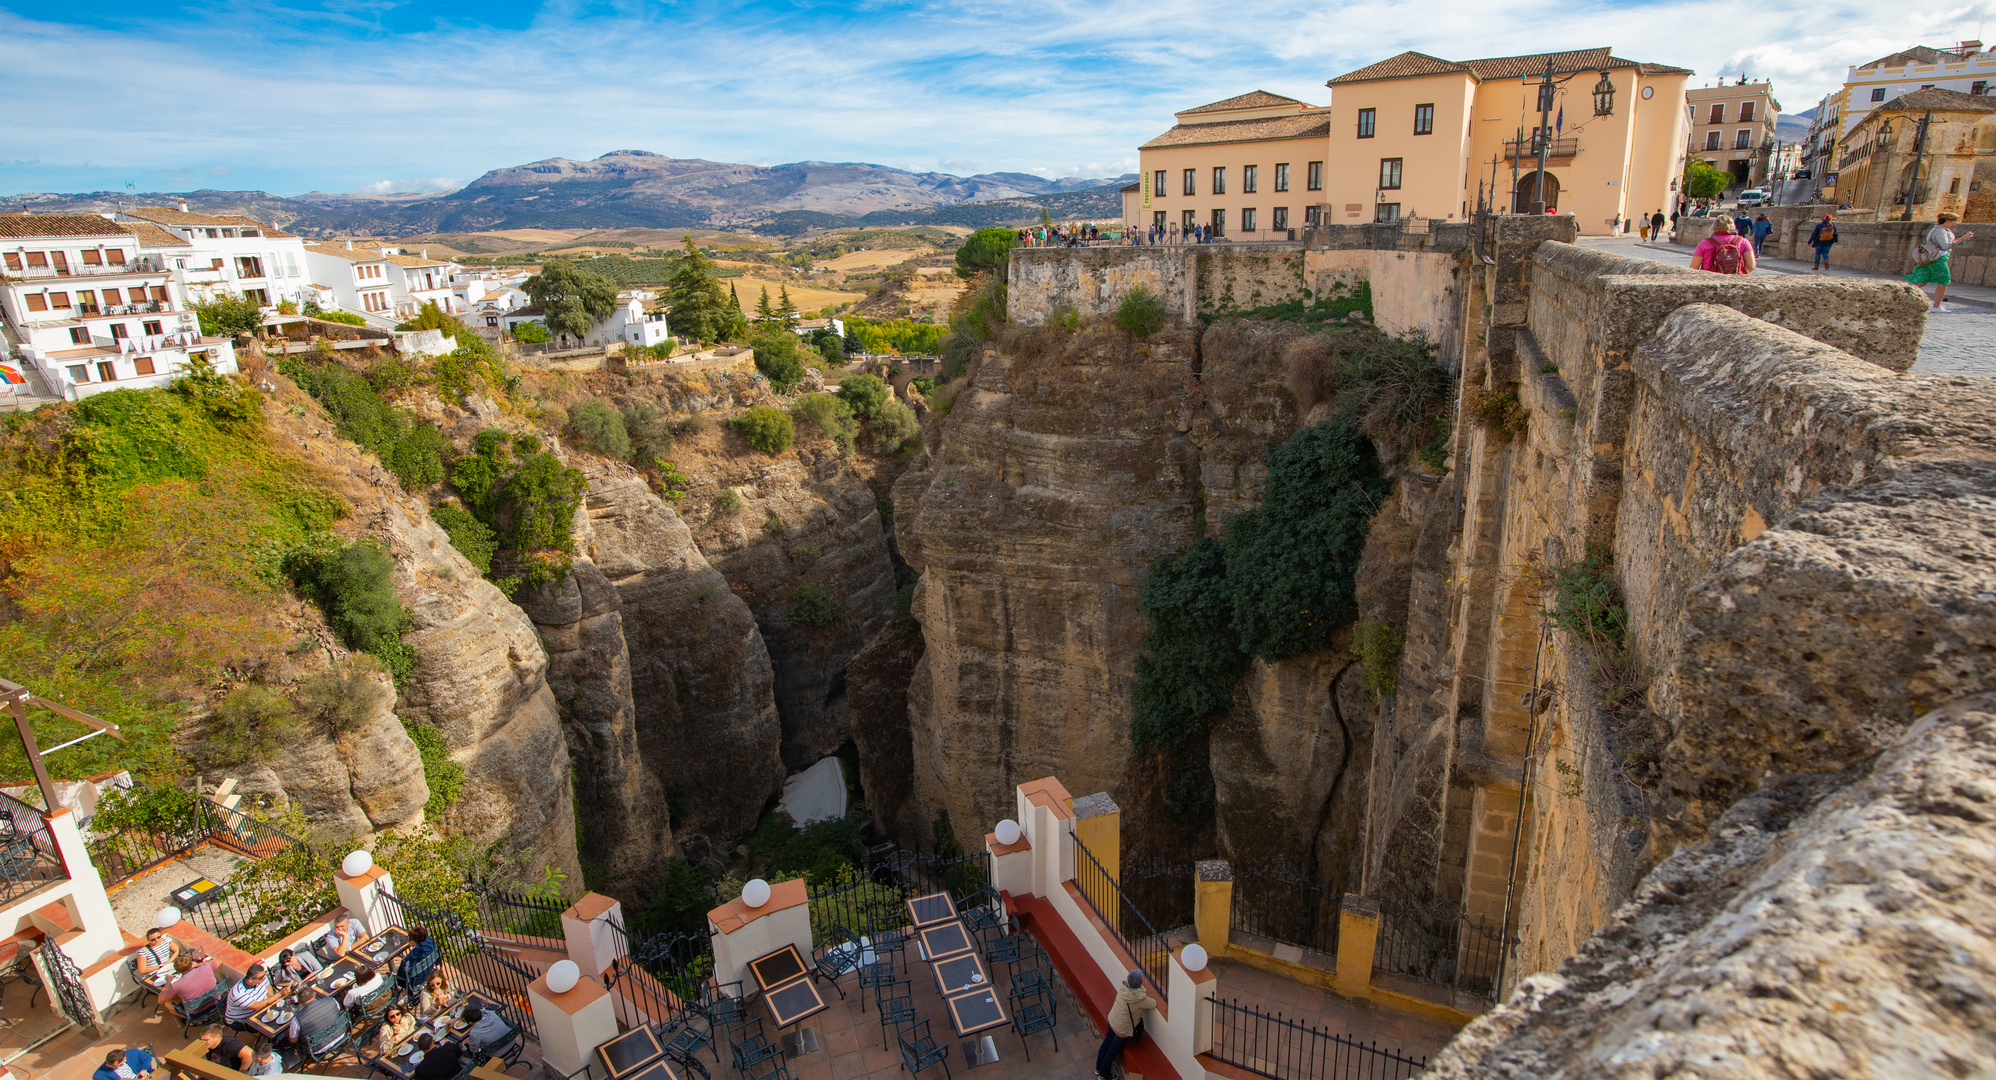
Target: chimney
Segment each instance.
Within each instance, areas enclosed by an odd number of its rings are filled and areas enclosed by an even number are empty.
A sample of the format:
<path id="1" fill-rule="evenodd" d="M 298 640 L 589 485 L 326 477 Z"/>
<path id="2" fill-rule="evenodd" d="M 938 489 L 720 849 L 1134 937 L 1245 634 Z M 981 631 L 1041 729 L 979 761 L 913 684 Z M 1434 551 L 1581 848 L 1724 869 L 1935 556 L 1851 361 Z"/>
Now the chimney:
<path id="1" fill-rule="evenodd" d="M 353 250 L 353 245 L 350 239 L 345 243 L 346 250 Z"/>
<path id="2" fill-rule="evenodd" d="M 186 213 L 189 209 L 188 204 L 184 198 L 178 202 L 180 212 Z"/>

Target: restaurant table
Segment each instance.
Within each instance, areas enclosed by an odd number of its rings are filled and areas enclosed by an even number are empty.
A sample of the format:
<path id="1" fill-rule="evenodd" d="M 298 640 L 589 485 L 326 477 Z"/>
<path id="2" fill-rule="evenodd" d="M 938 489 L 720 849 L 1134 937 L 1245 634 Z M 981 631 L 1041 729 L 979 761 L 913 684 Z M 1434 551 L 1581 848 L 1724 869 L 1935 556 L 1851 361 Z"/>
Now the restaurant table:
<path id="1" fill-rule="evenodd" d="M 597 1053 L 611 1080 L 625 1080 L 643 1070 L 646 1065 L 664 1055 L 663 1049 L 649 1026 L 640 1026 L 597 1047 Z"/>
<path id="2" fill-rule="evenodd" d="M 987 985 L 982 987 L 961 992 L 945 999 L 953 1027 L 961 1037 L 1006 1024 L 1009 1020 L 995 990 Z"/>
<path id="3" fill-rule="evenodd" d="M 765 993 L 808 973 L 808 968 L 801 954 L 794 945 L 787 945 L 782 948 L 750 962 L 751 973 L 759 988 Z"/>
<path id="4" fill-rule="evenodd" d="M 912 925 L 919 928 L 933 924 L 954 920 L 956 916 L 955 907 L 948 894 L 941 892 L 908 899 L 905 903 L 910 912 Z"/>
<path id="5" fill-rule="evenodd" d="M 390 927 L 359 944 L 349 955 L 360 955 L 369 962 L 377 964 L 392 964 L 411 948 L 412 942 L 407 930 L 401 927 Z"/>
<path id="6" fill-rule="evenodd" d="M 413 1033 L 389 1053 L 383 1055 L 373 1043 L 356 1049 L 356 1060 L 371 1070 L 382 1072 L 402 1080 L 410 1080 L 419 1062 L 411 1060 L 405 1048 L 412 1051 L 417 1037 L 427 1030 L 436 1035 L 435 1044 L 462 1045 L 463 1038 L 469 1033 L 471 1025 L 458 1019 L 466 1006 L 475 1005 L 488 1012 L 499 1009 L 499 1003 L 481 994 L 468 992 L 460 1003 L 452 1008 L 447 1015 L 451 1023 L 440 1027 L 433 1021 L 420 1022 Z M 356 1039 L 366 1032 L 358 1026 L 355 1031 Z"/>
<path id="7" fill-rule="evenodd" d="M 944 958 L 933 963 L 932 969 L 939 995 L 946 998 L 962 991 L 988 986 L 989 979 L 981 959 L 973 952 L 966 952 L 953 956 Z"/>
<path id="8" fill-rule="evenodd" d="M 920 943 L 924 959 L 931 963 L 962 953 L 972 951 L 972 942 L 969 932 L 959 919 L 930 925 L 920 930 Z"/>
<path id="9" fill-rule="evenodd" d="M 829 1007 L 817 988 L 803 957 L 794 945 L 786 945 L 781 949 L 751 961 L 749 965 L 751 974 L 761 991 L 764 1004 L 779 1031 Z"/>

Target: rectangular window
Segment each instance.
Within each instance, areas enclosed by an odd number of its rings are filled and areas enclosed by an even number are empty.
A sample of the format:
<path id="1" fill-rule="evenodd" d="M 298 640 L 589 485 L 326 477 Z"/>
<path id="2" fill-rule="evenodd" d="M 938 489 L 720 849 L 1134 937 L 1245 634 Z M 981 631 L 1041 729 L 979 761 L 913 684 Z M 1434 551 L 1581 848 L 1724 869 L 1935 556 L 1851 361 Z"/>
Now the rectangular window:
<path id="1" fill-rule="evenodd" d="M 72 327 L 69 331 L 72 344 L 88 346 L 91 342 L 91 337 L 88 329 L 84 327 Z"/>
<path id="2" fill-rule="evenodd" d="M 1988 85 L 1988 81 L 1977 81 L 1972 84 L 1970 95 L 1980 96 L 1986 93 Z"/>
<path id="3" fill-rule="evenodd" d="M 126 252 L 122 249 L 110 249 L 107 253 L 108 262 L 113 265 L 123 265 L 126 261 Z"/>
<path id="4" fill-rule="evenodd" d="M 1704 149 L 1708 151 L 1715 151 L 1720 149 L 1721 133 L 1715 129 L 1707 132 L 1707 136 Z"/>
<path id="5" fill-rule="evenodd" d="M 50 254 L 54 269 L 60 275 L 67 275 L 70 271 L 65 251 L 52 251 Z"/>
<path id="6" fill-rule="evenodd" d="M 70 295 L 66 292 L 49 293 L 51 309 L 65 310 L 71 307 Z"/>
<path id="7" fill-rule="evenodd" d="M 219 257 L 212 258 L 211 269 L 217 271 L 223 270 L 224 260 Z"/>
<path id="8" fill-rule="evenodd" d="M 1951 180 L 1948 193 L 1951 194 L 1960 194 L 1960 178 L 1955 178 Z"/>
<path id="9" fill-rule="evenodd" d="M 142 328 L 145 335 L 150 336 L 159 336 L 164 333 L 162 322 L 157 320 L 148 320 L 143 323 Z"/>
<path id="10" fill-rule="evenodd" d="M 1252 208 L 1247 208 L 1242 210 L 1240 227 L 1244 233 L 1251 233 L 1255 231 L 1257 214 L 1256 209 Z"/>
<path id="11" fill-rule="evenodd" d="M 1182 183 L 1182 194 L 1189 196 L 1196 195 L 1196 169 L 1188 168 L 1183 170 Z"/>
<path id="12" fill-rule="evenodd" d="M 1313 205 L 1305 208 L 1305 228 L 1314 228 L 1321 224 L 1321 207 Z"/>
<path id="13" fill-rule="evenodd" d="M 1274 190 L 1278 192 L 1287 192 L 1289 188 L 1289 165 L 1285 163 L 1276 163 L 1275 168 Z"/>
<path id="14" fill-rule="evenodd" d="M 102 289 L 103 302 L 106 308 L 118 305 L 122 303 L 120 294 L 120 290 L 113 288 Z"/>
<path id="15" fill-rule="evenodd" d="M 105 382 L 116 381 L 117 377 L 114 361 L 102 361 L 97 364 L 100 380 Z"/>
<path id="16" fill-rule="evenodd" d="M 1400 217 L 1400 203 L 1380 203 L 1376 205 L 1375 222 L 1388 223 L 1398 221 Z"/>
<path id="17" fill-rule="evenodd" d="M 1211 224 L 1212 232 L 1215 237 L 1223 236 L 1225 233 L 1226 213 L 1225 209 L 1213 209 L 1211 213 Z"/>
<path id="18" fill-rule="evenodd" d="M 1167 219 L 1167 215 L 1165 211 L 1154 211 L 1152 225 L 1159 233 L 1163 233 L 1167 228 L 1168 223 Z"/>
<path id="19" fill-rule="evenodd" d="M 1153 184 L 1153 197 L 1166 197 L 1166 170 L 1160 169 L 1154 171 Z"/>
<path id="20" fill-rule="evenodd" d="M 142 376 L 148 376 L 156 373 L 153 357 L 147 356 L 141 356 L 134 360 L 135 375 Z"/>
<path id="21" fill-rule="evenodd" d="M 47 252 L 27 252 L 27 264 L 29 268 L 46 268 L 48 264 Z"/>
<path id="22" fill-rule="evenodd" d="M 1880 102 L 1885 101 L 1886 89 L 1881 87 L 1872 89 L 1870 95 L 1870 101 L 1875 102 Z"/>
<path id="23" fill-rule="evenodd" d="M 1733 149 L 1745 149 L 1750 148 L 1751 142 L 1751 131 L 1747 129 L 1742 129 L 1736 132 L 1736 135 Z"/>
<path id="24" fill-rule="evenodd" d="M 68 371 L 72 381 L 76 383 L 89 383 L 89 367 L 85 364 L 68 366 Z"/>
<path id="25" fill-rule="evenodd" d="M 1307 169 L 1306 188 L 1313 191 L 1323 190 L 1323 162 L 1309 162 Z"/>
<path id="26" fill-rule="evenodd" d="M 1751 101 L 1741 103 L 1738 119 L 1738 122 L 1743 123 L 1753 122 L 1755 114 L 1755 103 Z"/>
<path id="27" fill-rule="evenodd" d="M 1419 135 L 1433 134 L 1434 104 L 1419 104 L 1415 108 L 1414 134 Z"/>
<path id="28" fill-rule="evenodd" d="M 36 293 L 27 295 L 27 306 L 29 311 L 34 312 L 48 311 L 47 297 L 43 294 Z"/>
<path id="29" fill-rule="evenodd" d="M 102 252 L 92 249 L 86 249 L 81 252 L 83 264 L 89 266 L 99 266 L 103 265 Z"/>
<path id="30" fill-rule="evenodd" d="M 1357 138 L 1374 138 L 1376 123 L 1376 109 L 1362 109 L 1358 111 Z"/>
<path id="31" fill-rule="evenodd" d="M 1272 210 L 1272 228 L 1279 231 L 1288 229 L 1288 207 L 1277 207 Z"/>
<path id="32" fill-rule="evenodd" d="M 1226 194 L 1226 167 L 1213 167 L 1211 194 Z"/>
<path id="33" fill-rule="evenodd" d="M 237 261 L 237 276 L 244 278 L 260 278 L 264 276 L 260 259 L 252 256 L 238 256 Z"/>
<path id="34" fill-rule="evenodd" d="M 7 269 L 17 271 L 22 269 L 21 255 L 17 252 L 9 252 L 4 254 L 4 262 Z"/>
<path id="35" fill-rule="evenodd" d="M 85 314 L 93 314 L 99 311 L 96 299 L 96 293 L 91 290 L 79 290 L 76 295 L 79 312 Z"/>
<path id="36" fill-rule="evenodd" d="M 1552 110 L 1555 106 L 1556 86 L 1548 86 L 1540 85 L 1538 99 L 1538 110 L 1543 113 Z"/>
<path id="37" fill-rule="evenodd" d="M 127 324 L 110 324 L 110 330 L 111 336 L 114 341 L 123 340 L 129 337 L 129 328 Z"/>
<path id="38" fill-rule="evenodd" d="M 1242 193 L 1256 193 L 1258 189 L 1258 165 L 1245 165 L 1243 169 L 1243 180 Z"/>
<path id="39" fill-rule="evenodd" d="M 169 298 L 166 287 L 162 285 L 156 285 L 150 287 L 151 297 L 152 301 L 156 303 L 167 303 Z M 136 297 L 136 289 L 132 294 Z"/>
<path id="40" fill-rule="evenodd" d="M 1401 186 L 1403 158 L 1380 159 L 1379 187 L 1383 189 L 1399 189 Z"/>
<path id="41" fill-rule="evenodd" d="M 1713 103 L 1709 114 L 1708 123 L 1715 124 L 1725 123 L 1724 118 L 1725 107 L 1723 103 Z"/>
<path id="42" fill-rule="evenodd" d="M 1187 209 L 1182 212 L 1182 222 L 1181 227 L 1183 232 L 1190 233 L 1196 226 L 1196 211 Z"/>

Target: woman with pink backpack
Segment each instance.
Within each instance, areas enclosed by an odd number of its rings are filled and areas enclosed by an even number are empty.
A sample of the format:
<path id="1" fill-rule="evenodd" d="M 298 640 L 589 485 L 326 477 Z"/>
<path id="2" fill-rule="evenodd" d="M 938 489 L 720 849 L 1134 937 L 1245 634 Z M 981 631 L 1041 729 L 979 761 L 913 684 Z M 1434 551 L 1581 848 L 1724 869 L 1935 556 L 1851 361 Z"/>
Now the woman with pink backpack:
<path id="1" fill-rule="evenodd" d="M 1751 241 L 1736 234 L 1733 221 L 1723 216 L 1714 219 L 1712 234 L 1698 244 L 1691 264 L 1693 268 L 1722 274 L 1743 275 L 1751 273 L 1757 263 Z"/>

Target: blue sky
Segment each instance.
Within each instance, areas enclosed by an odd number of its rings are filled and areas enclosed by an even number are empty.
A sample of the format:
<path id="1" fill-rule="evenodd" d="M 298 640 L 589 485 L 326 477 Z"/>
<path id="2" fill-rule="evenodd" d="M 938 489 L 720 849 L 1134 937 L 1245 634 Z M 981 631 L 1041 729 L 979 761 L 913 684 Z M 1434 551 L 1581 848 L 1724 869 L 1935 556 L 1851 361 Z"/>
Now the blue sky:
<path id="1" fill-rule="evenodd" d="M 489 169 L 551 157 L 590 158 L 618 148 L 763 164 L 809 159 L 873 162 L 915 170 L 1109 176 L 1134 169 L 1136 145 L 1169 126 L 1173 111 L 1260 87 L 1323 104 L 1327 78 L 1408 48 L 1456 59 L 1610 45 L 1622 56 L 1695 68 L 1703 81 L 1720 73 L 1770 76 L 1787 111 L 1804 111 L 1842 78 L 1843 69 L 1914 43 L 1945 45 L 1974 36 L 1996 1 L 1875 3 L 1801 0 L 1653 3 L 1266 0 L 1253 4 L 1181 0 L 971 0 L 955 3 L 802 0 L 422 3 L 379 0 L 0 0 L 0 63 L 9 88 L 0 115 L 0 191 L 250 189 L 292 196 L 307 191 L 419 191 L 455 187 Z"/>

